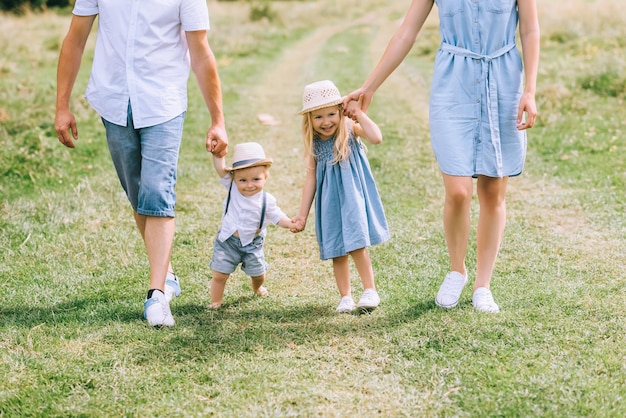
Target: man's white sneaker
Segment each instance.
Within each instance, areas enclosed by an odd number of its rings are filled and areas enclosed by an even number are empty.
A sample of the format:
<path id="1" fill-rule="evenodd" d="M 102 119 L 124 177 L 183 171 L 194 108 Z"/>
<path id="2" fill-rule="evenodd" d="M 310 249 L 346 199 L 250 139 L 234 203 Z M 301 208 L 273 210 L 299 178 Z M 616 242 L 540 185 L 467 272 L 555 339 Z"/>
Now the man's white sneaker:
<path id="1" fill-rule="evenodd" d="M 467 276 L 455 271 L 451 271 L 446 276 L 438 291 L 435 301 L 436 305 L 443 308 L 454 308 L 459 302 L 462 291 L 468 280 Z"/>
<path id="2" fill-rule="evenodd" d="M 169 304 L 163 292 L 156 290 L 152 293 L 152 297 L 144 302 L 144 316 L 147 320 L 149 325 L 156 327 L 162 326 L 166 326 L 170 327 L 176 325 L 170 309 Z"/>
<path id="3" fill-rule="evenodd" d="M 181 289 L 178 277 L 172 272 L 168 272 L 166 278 L 164 290 L 164 293 L 168 303 L 175 297 L 179 296 L 181 292 Z"/>
<path id="4" fill-rule="evenodd" d="M 484 287 L 480 287 L 475 290 L 473 294 L 472 301 L 474 308 L 479 311 L 487 313 L 499 313 L 499 307 L 495 302 L 493 298 L 492 294 L 490 290 Z"/>
<path id="5" fill-rule="evenodd" d="M 357 305 L 358 309 L 362 311 L 369 311 L 373 310 L 378 306 L 380 302 L 380 298 L 376 290 L 372 289 L 365 289 Z"/>
<path id="6" fill-rule="evenodd" d="M 346 297 L 342 297 L 338 306 L 336 309 L 336 312 L 341 313 L 349 313 L 353 311 L 355 307 L 355 305 L 354 301 L 351 296 L 344 296 Z"/>

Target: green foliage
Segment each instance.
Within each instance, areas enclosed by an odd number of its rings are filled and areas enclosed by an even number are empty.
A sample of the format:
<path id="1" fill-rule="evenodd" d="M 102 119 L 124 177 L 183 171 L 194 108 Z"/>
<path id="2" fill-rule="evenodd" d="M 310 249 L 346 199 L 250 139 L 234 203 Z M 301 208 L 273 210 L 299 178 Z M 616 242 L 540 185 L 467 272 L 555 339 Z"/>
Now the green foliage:
<path id="1" fill-rule="evenodd" d="M 277 13 L 272 10 L 271 3 L 269 0 L 265 0 L 261 2 L 250 2 L 250 20 L 254 22 L 265 19 L 269 21 L 273 21 L 278 17 Z"/>
<path id="2" fill-rule="evenodd" d="M 0 0 L 0 10 L 18 13 L 18 14 L 27 10 L 40 10 L 45 8 L 58 7 L 66 7 L 73 3 L 69 0 Z"/>
<path id="3" fill-rule="evenodd" d="M 605 71 L 599 74 L 582 77 L 579 82 L 582 88 L 593 91 L 596 94 L 603 96 L 626 98 L 626 78 L 622 72 L 612 71 Z"/>

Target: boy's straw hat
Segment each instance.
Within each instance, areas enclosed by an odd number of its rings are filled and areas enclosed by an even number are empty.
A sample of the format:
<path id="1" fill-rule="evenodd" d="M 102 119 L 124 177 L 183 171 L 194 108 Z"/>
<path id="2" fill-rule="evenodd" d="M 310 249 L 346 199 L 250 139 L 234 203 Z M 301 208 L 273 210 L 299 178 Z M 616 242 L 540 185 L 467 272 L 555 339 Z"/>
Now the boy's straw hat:
<path id="1" fill-rule="evenodd" d="M 266 158 L 265 152 L 260 144 L 255 142 L 249 142 L 235 145 L 232 167 L 227 167 L 227 171 L 231 171 L 263 165 L 269 167 L 272 165 L 273 160 L 270 158 Z"/>
<path id="2" fill-rule="evenodd" d="M 340 104 L 343 100 L 338 89 L 331 80 L 323 80 L 305 86 L 303 94 L 303 105 L 302 110 L 298 113 L 302 114 L 326 107 Z"/>

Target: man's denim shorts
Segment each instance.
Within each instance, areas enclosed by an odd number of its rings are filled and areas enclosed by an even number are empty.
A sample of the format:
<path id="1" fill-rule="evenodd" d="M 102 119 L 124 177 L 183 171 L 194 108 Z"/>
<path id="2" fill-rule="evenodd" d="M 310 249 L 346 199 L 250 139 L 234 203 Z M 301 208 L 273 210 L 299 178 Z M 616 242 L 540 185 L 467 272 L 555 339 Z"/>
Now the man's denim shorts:
<path id="1" fill-rule="evenodd" d="M 175 188 L 177 176 L 177 165 L 182 135 L 185 112 L 166 122 L 153 126 L 137 129 L 133 126 L 131 109 L 129 104 L 127 127 L 114 124 L 103 119 L 110 153 L 120 181 L 133 208 L 139 214 L 148 216 L 165 217 L 174 217 L 174 208 L 176 200 Z"/>
<path id="2" fill-rule="evenodd" d="M 222 242 L 217 239 L 215 240 L 213 254 L 210 266 L 215 271 L 225 274 L 232 274 L 241 262 L 241 268 L 247 276 L 254 277 L 260 276 L 266 273 L 268 265 L 265 261 L 263 247 L 264 237 L 259 235 L 255 237 L 251 243 L 243 247 L 238 237 L 232 236 Z"/>

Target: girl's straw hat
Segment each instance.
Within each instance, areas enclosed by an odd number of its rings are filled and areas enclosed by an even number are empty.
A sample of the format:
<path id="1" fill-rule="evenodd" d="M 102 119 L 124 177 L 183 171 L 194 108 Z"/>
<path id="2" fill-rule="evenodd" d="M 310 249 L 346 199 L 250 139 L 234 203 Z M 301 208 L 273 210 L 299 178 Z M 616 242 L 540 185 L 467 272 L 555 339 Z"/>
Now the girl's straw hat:
<path id="1" fill-rule="evenodd" d="M 331 80 L 323 80 L 305 86 L 303 94 L 303 105 L 302 110 L 298 113 L 302 114 L 326 107 L 340 104 L 343 100 L 337 88 Z"/>
<path id="2" fill-rule="evenodd" d="M 269 167 L 272 165 L 273 160 L 271 158 L 267 158 L 261 144 L 254 142 L 237 144 L 235 147 L 232 167 L 227 167 L 226 170 L 231 171 L 263 165 Z"/>

